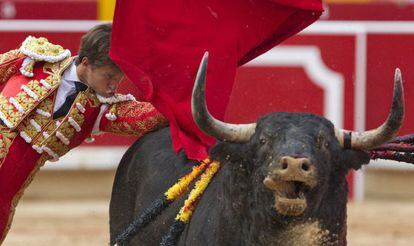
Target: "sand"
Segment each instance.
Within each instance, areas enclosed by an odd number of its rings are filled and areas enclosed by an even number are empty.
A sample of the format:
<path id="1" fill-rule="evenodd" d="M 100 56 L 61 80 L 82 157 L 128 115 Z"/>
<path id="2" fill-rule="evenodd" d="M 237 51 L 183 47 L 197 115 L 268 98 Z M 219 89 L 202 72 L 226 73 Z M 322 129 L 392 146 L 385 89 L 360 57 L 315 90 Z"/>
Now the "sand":
<path id="1" fill-rule="evenodd" d="M 23 200 L 18 208 L 12 228 L 3 245 L 8 246 L 41 246 L 55 245 L 59 246 L 108 245 L 109 232 L 108 219 L 108 201 L 33 201 Z M 414 202 L 367 201 L 359 203 L 350 203 L 348 209 L 348 245 L 366 246 L 371 245 L 384 245 L 403 246 L 414 245 Z"/>

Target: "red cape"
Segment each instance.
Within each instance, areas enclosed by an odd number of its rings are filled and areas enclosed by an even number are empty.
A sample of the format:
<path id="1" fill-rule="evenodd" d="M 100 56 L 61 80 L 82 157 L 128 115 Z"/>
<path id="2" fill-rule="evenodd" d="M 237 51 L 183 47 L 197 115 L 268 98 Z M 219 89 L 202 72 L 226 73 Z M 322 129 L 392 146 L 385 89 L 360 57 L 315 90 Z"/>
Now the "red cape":
<path id="1" fill-rule="evenodd" d="M 323 10 L 321 0 L 211 0 L 197 1 L 171 0 L 167 1 L 153 0 L 117 0 L 112 34 L 110 56 L 121 68 L 139 89 L 138 99 L 150 102 L 169 119 L 174 150 L 178 152 L 183 147 L 189 159 L 201 160 L 207 156 L 207 149 L 214 144 L 215 140 L 201 132 L 195 124 L 192 118 L 190 106 L 191 93 L 198 66 L 204 52 L 209 50 L 209 62 L 206 94 L 209 111 L 218 119 L 223 119 L 234 81 L 236 68 L 251 60 L 270 49 L 282 41 L 300 31 L 318 19 Z"/>

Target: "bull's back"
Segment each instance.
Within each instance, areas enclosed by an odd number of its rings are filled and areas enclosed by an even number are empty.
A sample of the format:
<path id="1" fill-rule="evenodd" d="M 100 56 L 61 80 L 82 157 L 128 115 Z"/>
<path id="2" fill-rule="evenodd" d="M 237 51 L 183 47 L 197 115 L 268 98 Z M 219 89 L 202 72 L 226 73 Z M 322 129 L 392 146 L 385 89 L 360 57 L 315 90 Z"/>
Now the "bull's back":
<path id="1" fill-rule="evenodd" d="M 166 190 L 176 182 L 178 178 L 190 171 L 194 162 L 188 161 L 184 153 L 176 154 L 174 153 L 171 141 L 169 128 L 165 128 L 154 132 L 150 133 L 135 142 L 128 150 L 123 157 L 118 167 L 115 178 L 113 188 L 110 205 L 110 234 L 112 242 L 119 233 L 126 228 L 133 219 L 145 209 L 149 208 L 152 202 L 163 195 Z M 154 221 L 137 236 L 131 241 L 131 245 L 154 245 L 159 244 L 159 240 L 167 231 L 182 202 L 174 203 Z"/>

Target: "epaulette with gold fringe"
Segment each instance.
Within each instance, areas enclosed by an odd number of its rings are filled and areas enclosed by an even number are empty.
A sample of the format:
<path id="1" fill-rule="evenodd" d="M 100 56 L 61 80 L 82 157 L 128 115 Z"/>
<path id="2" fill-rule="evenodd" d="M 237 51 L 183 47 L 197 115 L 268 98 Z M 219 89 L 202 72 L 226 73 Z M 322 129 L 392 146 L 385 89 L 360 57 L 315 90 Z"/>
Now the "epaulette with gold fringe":
<path id="1" fill-rule="evenodd" d="M 67 49 L 65 49 L 61 46 L 50 43 L 47 39 L 42 37 L 38 38 L 32 36 L 28 36 L 22 44 L 19 50 L 25 55 L 27 56 L 23 62 L 21 69 L 20 67 L 20 72 L 27 77 L 33 77 L 33 67 L 36 62 L 42 61 L 50 63 L 54 63 L 59 62 L 71 56 L 71 52 Z"/>

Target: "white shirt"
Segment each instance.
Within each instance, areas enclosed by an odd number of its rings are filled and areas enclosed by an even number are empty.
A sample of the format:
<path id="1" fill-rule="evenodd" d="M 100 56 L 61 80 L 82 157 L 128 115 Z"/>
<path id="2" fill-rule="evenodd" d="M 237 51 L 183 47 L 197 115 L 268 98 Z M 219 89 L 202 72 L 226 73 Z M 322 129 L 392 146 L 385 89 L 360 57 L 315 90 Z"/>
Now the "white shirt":
<path id="1" fill-rule="evenodd" d="M 54 113 L 63 105 L 67 97 L 72 94 L 76 92 L 75 82 L 80 82 L 82 83 L 77 75 L 75 62 L 72 62 L 67 69 L 63 73 L 60 86 L 59 86 L 53 110 Z"/>
<path id="2" fill-rule="evenodd" d="M 76 71 L 76 66 L 75 62 L 72 62 L 69 66 L 64 72 L 62 76 L 61 82 L 58 89 L 53 110 L 54 114 L 64 103 L 67 97 L 72 94 L 76 92 L 76 89 L 75 82 L 79 82 L 82 83 L 79 78 Z M 97 134 L 99 131 L 99 123 L 105 110 L 109 107 L 105 104 L 101 104 L 100 112 L 94 124 L 93 128 L 92 133 Z"/>

